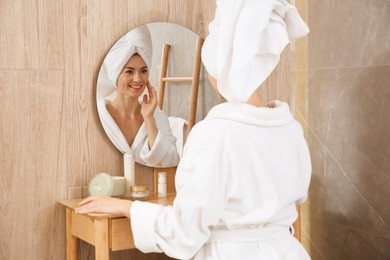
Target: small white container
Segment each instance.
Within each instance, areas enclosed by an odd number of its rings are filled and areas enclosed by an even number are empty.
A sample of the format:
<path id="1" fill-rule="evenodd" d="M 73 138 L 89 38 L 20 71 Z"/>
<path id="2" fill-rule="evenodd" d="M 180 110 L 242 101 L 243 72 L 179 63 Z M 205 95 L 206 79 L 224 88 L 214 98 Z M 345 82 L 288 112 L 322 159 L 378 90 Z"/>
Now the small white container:
<path id="1" fill-rule="evenodd" d="M 95 176 L 89 183 L 88 188 L 89 194 L 93 196 L 95 195 L 114 196 L 122 196 L 125 194 L 126 178 L 122 176 L 111 176 L 106 173 L 102 172 L 95 175 Z"/>
<path id="2" fill-rule="evenodd" d="M 167 197 L 167 191 L 166 176 L 166 172 L 158 172 L 158 197 Z"/>

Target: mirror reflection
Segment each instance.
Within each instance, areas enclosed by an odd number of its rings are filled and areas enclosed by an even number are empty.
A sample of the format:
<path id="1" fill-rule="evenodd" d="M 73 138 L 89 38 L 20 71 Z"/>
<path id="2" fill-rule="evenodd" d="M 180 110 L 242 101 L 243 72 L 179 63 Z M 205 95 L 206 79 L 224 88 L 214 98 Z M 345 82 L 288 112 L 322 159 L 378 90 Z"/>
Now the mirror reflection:
<path id="1" fill-rule="evenodd" d="M 191 31 L 181 26 L 167 23 L 153 23 L 135 28 L 119 39 L 110 50 L 104 60 L 98 76 L 97 87 L 97 104 L 99 116 L 104 129 L 109 138 L 118 150 L 125 154 L 133 154 L 135 161 L 141 164 L 154 167 L 167 167 L 176 166 L 179 161 L 184 141 L 185 115 L 188 111 L 190 91 L 186 90 L 188 94 L 166 95 L 165 100 L 172 96 L 184 97 L 179 104 L 187 109 L 182 109 L 181 113 L 169 117 L 158 107 L 156 90 L 161 81 L 162 53 L 163 45 L 169 43 L 172 55 L 169 60 L 169 73 L 175 73 L 179 75 L 187 75 L 192 73 L 194 50 L 198 36 Z M 170 101 L 165 101 L 165 106 L 169 107 Z M 180 87 L 180 83 L 174 83 L 175 87 Z"/>

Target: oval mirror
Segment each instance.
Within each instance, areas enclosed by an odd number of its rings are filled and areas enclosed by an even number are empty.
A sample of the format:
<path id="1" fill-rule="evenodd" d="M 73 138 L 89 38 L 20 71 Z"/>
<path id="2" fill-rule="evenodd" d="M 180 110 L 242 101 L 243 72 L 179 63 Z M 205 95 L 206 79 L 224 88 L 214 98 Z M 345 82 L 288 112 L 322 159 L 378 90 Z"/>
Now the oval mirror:
<path id="1" fill-rule="evenodd" d="M 132 153 L 137 163 L 153 167 L 169 167 L 178 165 L 186 135 L 186 128 L 190 111 L 191 83 L 188 78 L 193 76 L 196 57 L 196 51 L 199 46 L 199 36 L 192 31 L 180 25 L 169 23 L 151 23 L 136 28 L 127 33 L 115 43 L 106 56 L 100 69 L 97 82 L 97 106 L 100 120 L 107 135 L 116 148 L 123 153 Z M 154 144 L 150 147 L 146 123 L 140 112 L 144 95 L 149 96 L 148 90 L 145 86 L 148 80 L 157 93 L 155 98 L 160 98 L 159 105 L 153 115 L 160 136 L 156 137 Z M 114 106 L 122 103 L 114 103 L 122 97 L 121 92 L 121 77 L 135 72 L 133 80 L 123 84 L 128 84 L 128 91 L 133 93 L 137 92 L 139 108 L 133 110 L 132 116 L 127 117 L 128 121 L 124 120 L 124 112 L 132 109 L 120 111 Z M 162 93 L 158 93 L 164 78 L 174 78 L 182 80 L 172 80 Z M 139 67 L 129 65 L 134 54 L 144 61 Z M 198 85 L 204 85 L 206 80 L 204 75 L 198 75 Z M 200 111 L 197 118 L 203 118 L 207 111 Z M 134 77 L 139 77 L 135 81 L 140 81 L 140 86 L 135 86 Z M 164 50 L 168 44 L 169 49 L 164 57 Z M 145 65 L 147 69 L 147 78 L 141 79 L 145 75 Z M 201 110 L 203 106 L 196 108 L 194 112 Z M 141 45 L 133 49 L 132 45 Z M 203 90 L 201 98 L 205 99 Z M 213 94 L 210 99 L 216 100 Z M 130 118 L 133 120 L 129 126 Z"/>

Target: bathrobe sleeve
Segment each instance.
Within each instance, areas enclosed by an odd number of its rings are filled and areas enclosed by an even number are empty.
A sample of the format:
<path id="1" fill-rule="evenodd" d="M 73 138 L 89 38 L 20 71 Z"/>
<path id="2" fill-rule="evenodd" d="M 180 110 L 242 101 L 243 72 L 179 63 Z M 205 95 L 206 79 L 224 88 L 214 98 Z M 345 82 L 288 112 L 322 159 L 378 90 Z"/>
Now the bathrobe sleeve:
<path id="1" fill-rule="evenodd" d="M 158 130 L 158 132 L 153 146 L 150 150 L 148 143 L 148 138 L 146 138 L 140 153 L 140 158 L 148 165 L 155 167 L 170 167 L 177 166 L 179 162 L 180 158 L 179 154 L 176 147 L 176 138 L 172 134 L 167 116 L 158 108 L 155 109 L 154 116 Z"/>
<path id="2" fill-rule="evenodd" d="M 134 202 L 130 210 L 132 230 L 136 247 L 143 252 L 163 252 L 169 256 L 180 259 L 192 258 L 208 239 L 210 235 L 209 227 L 217 224 L 221 217 L 226 203 L 225 194 L 227 168 L 226 164 L 219 164 L 222 160 L 226 161 L 226 149 L 224 149 L 224 135 L 220 132 L 221 127 L 213 126 L 204 127 L 202 121 L 194 127 L 187 141 L 182 159 L 178 167 L 176 175 L 176 186 L 177 194 L 173 206 L 166 207 L 146 202 Z"/>

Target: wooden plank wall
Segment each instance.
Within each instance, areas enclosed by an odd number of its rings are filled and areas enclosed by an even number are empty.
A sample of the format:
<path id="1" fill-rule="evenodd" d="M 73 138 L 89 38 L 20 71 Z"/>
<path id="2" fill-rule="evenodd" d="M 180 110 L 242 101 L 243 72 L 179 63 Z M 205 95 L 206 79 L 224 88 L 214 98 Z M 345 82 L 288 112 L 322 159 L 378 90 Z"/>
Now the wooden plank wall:
<path id="1" fill-rule="evenodd" d="M 207 25 L 214 15 L 215 1 L 203 0 L 194 1 L 180 0 L 54 0 L 0 0 L 0 99 L 2 103 L 0 111 L 0 179 L 0 259 L 65 259 L 65 210 L 56 203 L 60 200 L 86 195 L 85 185 L 99 170 L 120 175 L 123 168 L 120 154 L 109 141 L 102 128 L 97 114 L 95 98 L 96 79 L 101 64 L 106 53 L 119 37 L 138 25 L 157 21 L 177 23 L 191 29 L 202 36 L 207 35 Z M 284 77 L 273 76 L 273 80 L 283 83 L 277 93 L 267 90 L 269 97 L 279 95 L 281 99 L 288 100 L 290 91 L 284 87 L 289 85 L 289 59 L 287 55 L 277 73 Z M 135 251 L 111 254 L 114 259 L 161 259 L 164 256 L 153 254 L 143 255 Z M 151 169 L 137 166 L 137 177 L 145 182 L 152 182 Z M 82 242 L 81 259 L 94 259 L 94 249 Z"/>

